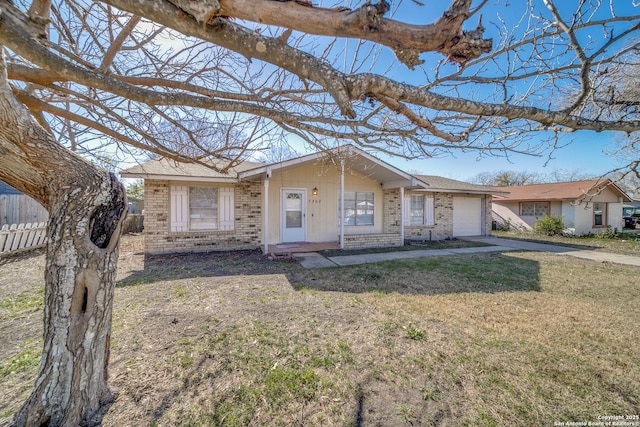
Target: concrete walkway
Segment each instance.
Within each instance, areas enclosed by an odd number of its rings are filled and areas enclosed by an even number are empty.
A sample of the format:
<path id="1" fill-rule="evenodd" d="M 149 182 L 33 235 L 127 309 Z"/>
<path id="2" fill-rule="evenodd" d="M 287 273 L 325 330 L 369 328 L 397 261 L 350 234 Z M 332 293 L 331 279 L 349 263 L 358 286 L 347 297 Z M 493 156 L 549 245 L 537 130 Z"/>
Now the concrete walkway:
<path id="1" fill-rule="evenodd" d="M 547 252 L 557 253 L 578 258 L 601 262 L 607 262 L 640 267 L 640 257 L 628 255 L 610 253 L 555 245 L 507 239 L 489 236 L 489 237 L 468 238 L 464 240 L 480 242 L 493 245 L 499 245 L 509 247 L 515 250 L 525 250 Z"/>
<path id="2" fill-rule="evenodd" d="M 607 253 L 555 245 L 514 240 L 495 237 L 477 237 L 464 239 L 471 241 L 492 245 L 479 247 L 429 250 L 395 251 L 380 253 L 326 257 L 314 252 L 293 254 L 293 256 L 299 259 L 302 266 L 306 268 L 317 268 L 354 265 L 372 263 L 384 261 L 435 256 L 447 256 L 459 254 L 498 252 L 522 250 L 548 252 L 601 262 L 607 262 L 640 267 L 640 257 Z"/>

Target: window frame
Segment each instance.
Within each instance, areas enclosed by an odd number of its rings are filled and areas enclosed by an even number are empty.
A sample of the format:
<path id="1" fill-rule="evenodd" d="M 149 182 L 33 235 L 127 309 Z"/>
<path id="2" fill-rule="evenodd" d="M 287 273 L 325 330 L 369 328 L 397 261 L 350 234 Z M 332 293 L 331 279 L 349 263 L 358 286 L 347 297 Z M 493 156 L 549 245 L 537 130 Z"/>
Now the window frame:
<path id="1" fill-rule="evenodd" d="M 218 187 L 212 186 L 207 186 L 189 185 L 187 193 L 187 207 L 188 211 L 187 220 L 188 218 L 187 227 L 187 231 L 216 231 L 220 230 L 220 191 Z M 192 220 L 194 215 L 193 213 L 193 209 L 208 210 L 215 211 L 215 223 L 204 223 L 207 224 L 213 224 L 213 228 L 206 227 L 200 228 L 193 228 L 194 224 Z M 213 198 L 215 206 L 210 207 L 206 206 L 192 206 L 193 199 L 192 196 L 194 189 L 208 190 L 214 192 Z"/>
<path id="2" fill-rule="evenodd" d="M 592 217 L 592 228 L 607 228 L 607 216 L 608 202 L 593 202 Z M 601 207 L 599 216 L 601 217 L 601 224 L 596 223 L 596 204 L 602 205 Z"/>
<path id="3" fill-rule="evenodd" d="M 235 188 L 231 186 L 210 185 L 197 183 L 171 183 L 169 187 L 169 233 L 211 233 L 226 232 L 235 230 Z M 193 215 L 193 209 L 202 209 L 206 214 L 206 209 L 215 209 L 215 224 L 210 220 L 208 225 L 194 228 Z M 203 206 L 193 206 L 192 197 L 194 188 L 202 188 L 210 191 L 209 196 L 211 207 Z M 212 214 L 209 218 L 213 218 Z"/>
<path id="4" fill-rule="evenodd" d="M 538 218 L 542 218 L 545 214 L 549 216 L 551 211 L 550 202 L 541 202 L 527 201 L 525 202 L 520 202 L 519 208 L 520 210 L 520 216 L 524 216 Z M 523 205 L 525 205 L 526 204 L 532 204 L 533 206 L 533 215 L 527 215 L 523 213 Z M 537 215 L 537 205 L 542 206 L 546 206 L 546 212 L 541 215 Z"/>
<path id="5" fill-rule="evenodd" d="M 409 224 L 407 224 L 411 226 L 420 225 L 425 225 L 426 211 L 426 199 L 424 194 L 409 194 L 409 200 L 410 198 L 409 207 Z M 417 208 L 414 204 L 414 199 L 421 199 L 421 204 L 419 201 L 420 208 Z M 423 213 L 420 215 L 414 215 L 414 211 L 420 211 Z"/>
<path id="6" fill-rule="evenodd" d="M 353 218 L 353 223 L 344 223 L 344 227 L 371 227 L 375 226 L 375 191 L 344 191 L 344 208 L 341 204 L 342 200 L 338 192 L 338 226 L 346 218 L 345 211 L 346 207 L 350 206 L 350 209 L 354 211 Z M 363 217 L 367 217 L 371 216 L 371 222 L 361 223 Z M 358 214 L 358 212 L 363 210 L 372 212 L 370 215 L 366 214 Z M 366 204 L 364 209 L 358 209 L 358 203 L 364 203 Z M 353 194 L 353 199 L 347 198 L 347 194 Z M 364 195 L 371 195 L 370 200 Z M 364 196 L 361 198 L 357 197 L 360 194 Z"/>
<path id="7" fill-rule="evenodd" d="M 424 192 L 419 193 L 412 193 L 406 194 L 403 203 L 403 223 L 405 227 L 435 227 L 435 197 L 434 193 Z M 414 216 L 414 212 L 421 209 L 414 209 L 414 196 L 422 200 L 422 218 L 419 214 Z"/>

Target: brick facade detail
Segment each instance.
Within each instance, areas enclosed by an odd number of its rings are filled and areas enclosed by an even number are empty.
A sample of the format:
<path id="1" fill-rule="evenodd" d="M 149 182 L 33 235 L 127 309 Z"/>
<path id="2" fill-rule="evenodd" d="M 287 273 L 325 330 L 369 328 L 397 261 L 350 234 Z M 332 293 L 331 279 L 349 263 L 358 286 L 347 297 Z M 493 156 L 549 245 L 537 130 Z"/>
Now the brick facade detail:
<path id="1" fill-rule="evenodd" d="M 344 235 L 344 248 L 347 249 L 369 248 L 388 247 L 395 247 L 404 245 L 400 234 L 392 233 L 384 233 L 382 234 L 371 234 L 349 235 Z"/>
<path id="2" fill-rule="evenodd" d="M 493 219 L 493 217 L 491 213 L 492 211 L 492 197 L 485 197 L 485 204 L 484 208 L 485 210 L 484 212 L 490 214 L 485 214 L 485 227 L 484 229 L 485 233 L 483 233 L 487 236 L 491 235 L 491 233 L 493 229 L 492 225 Z"/>
<path id="3" fill-rule="evenodd" d="M 400 190 L 385 190 L 383 193 L 383 233 L 388 234 L 394 233 L 400 235 L 401 215 L 401 209 Z"/>
<path id="4" fill-rule="evenodd" d="M 262 244 L 262 187 L 260 183 L 250 182 L 234 183 L 234 229 L 229 231 L 204 231 L 170 232 L 170 182 L 166 181 L 145 179 L 145 201 L 144 224 L 145 251 L 150 254 L 168 252 L 181 252 L 257 248 Z"/>
<path id="5" fill-rule="evenodd" d="M 405 240 L 441 240 L 453 238 L 453 195 L 449 193 L 434 193 L 434 225 L 409 225 L 405 226 Z"/>

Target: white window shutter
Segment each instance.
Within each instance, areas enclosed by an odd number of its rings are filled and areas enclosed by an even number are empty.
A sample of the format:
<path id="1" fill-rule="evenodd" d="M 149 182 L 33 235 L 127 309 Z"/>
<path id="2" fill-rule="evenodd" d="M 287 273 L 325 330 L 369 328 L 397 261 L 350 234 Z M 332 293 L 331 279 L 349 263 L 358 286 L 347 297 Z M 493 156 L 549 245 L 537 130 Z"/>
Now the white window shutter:
<path id="1" fill-rule="evenodd" d="M 182 232 L 188 230 L 188 192 L 186 186 L 171 186 L 170 191 L 170 228 L 171 232 Z"/>
<path id="2" fill-rule="evenodd" d="M 433 194 L 425 194 L 425 225 L 435 225 L 434 212 L 434 198 Z"/>
<path id="3" fill-rule="evenodd" d="M 404 221 L 403 221 L 405 226 L 411 225 L 411 195 L 407 194 L 405 194 L 404 201 L 403 213 Z"/>
<path id="4" fill-rule="evenodd" d="M 219 188 L 219 218 L 220 230 L 224 231 L 227 230 L 234 230 L 234 187 L 227 187 L 225 188 Z"/>

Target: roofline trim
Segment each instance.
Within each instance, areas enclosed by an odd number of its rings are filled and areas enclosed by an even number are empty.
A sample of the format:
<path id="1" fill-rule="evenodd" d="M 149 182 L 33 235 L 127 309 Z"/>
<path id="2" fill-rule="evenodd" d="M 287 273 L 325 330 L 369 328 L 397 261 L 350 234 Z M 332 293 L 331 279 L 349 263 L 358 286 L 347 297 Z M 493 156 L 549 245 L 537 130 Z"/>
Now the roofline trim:
<path id="1" fill-rule="evenodd" d="M 238 180 L 248 179 L 254 177 L 265 174 L 270 175 L 271 172 L 293 166 L 320 159 L 324 156 L 326 152 L 339 152 L 345 150 L 349 152 L 353 150 L 358 155 L 394 173 L 407 180 L 411 186 L 420 185 L 425 185 L 413 176 L 385 162 L 357 147 L 350 144 L 346 144 L 338 147 L 321 151 L 292 159 L 274 163 L 251 169 L 246 170 L 238 173 Z"/>
<path id="2" fill-rule="evenodd" d="M 147 174 L 137 173 L 121 172 L 120 175 L 123 178 L 138 178 L 155 180 L 178 181 L 186 181 L 209 182 L 236 183 L 239 181 L 234 177 L 225 178 L 221 177 L 212 177 L 190 176 L 171 175 L 161 174 L 156 175 L 154 174 Z"/>

